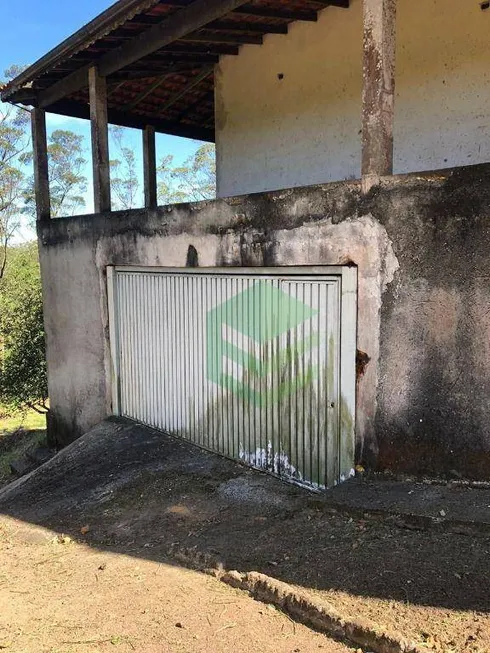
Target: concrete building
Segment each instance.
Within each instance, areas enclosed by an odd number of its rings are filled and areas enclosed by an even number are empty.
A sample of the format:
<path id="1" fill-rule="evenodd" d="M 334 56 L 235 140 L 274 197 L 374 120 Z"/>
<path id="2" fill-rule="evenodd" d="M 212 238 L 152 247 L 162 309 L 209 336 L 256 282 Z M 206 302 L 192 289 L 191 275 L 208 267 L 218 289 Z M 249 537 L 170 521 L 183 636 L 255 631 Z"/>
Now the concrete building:
<path id="1" fill-rule="evenodd" d="M 2 99 L 32 106 L 39 243 L 44 295 L 50 401 L 49 435 L 61 445 L 75 439 L 109 414 L 123 414 L 271 472 L 314 487 L 328 486 L 346 478 L 358 462 L 376 469 L 423 474 L 456 474 L 485 480 L 490 475 L 490 255 L 490 123 L 486 106 L 490 91 L 490 75 L 486 59 L 490 12 L 487 2 L 451 0 L 252 0 L 197 0 L 177 3 L 160 0 L 121 0 L 16 78 L 2 92 Z M 55 220 L 50 218 L 45 111 L 91 119 L 96 214 Z M 216 142 L 218 200 L 201 203 L 156 207 L 155 131 Z M 111 213 L 107 122 L 143 129 L 145 209 Z"/>

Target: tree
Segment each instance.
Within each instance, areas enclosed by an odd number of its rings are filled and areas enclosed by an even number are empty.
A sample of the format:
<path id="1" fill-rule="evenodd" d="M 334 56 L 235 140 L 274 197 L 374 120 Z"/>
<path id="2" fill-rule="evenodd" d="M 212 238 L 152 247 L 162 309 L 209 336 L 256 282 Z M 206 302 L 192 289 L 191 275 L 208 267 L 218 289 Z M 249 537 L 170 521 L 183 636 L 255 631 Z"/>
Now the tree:
<path id="1" fill-rule="evenodd" d="M 173 173 L 179 188 L 189 201 L 198 201 L 212 199 L 216 196 L 216 173 L 215 150 L 214 145 L 207 143 L 200 146 L 193 156 L 189 157 L 183 166 L 176 168 Z"/>
<path id="2" fill-rule="evenodd" d="M 8 247 L 19 225 L 19 218 L 22 202 L 25 178 L 22 157 L 29 146 L 29 137 L 28 133 L 29 115 L 26 110 L 7 104 L 0 103 L 0 281 L 5 273 L 7 259 Z M 4 72 L 4 81 L 8 81 L 21 72 L 20 68 L 14 66 Z"/>
<path id="3" fill-rule="evenodd" d="M 140 184 L 138 179 L 135 154 L 133 150 L 124 143 L 124 132 L 123 128 L 116 126 L 112 126 L 110 130 L 110 134 L 112 142 L 118 154 L 118 158 L 114 159 L 110 161 L 111 176 L 111 188 L 113 196 L 113 206 L 116 210 L 121 209 L 131 209 L 136 206 Z"/>
<path id="4" fill-rule="evenodd" d="M 158 199 L 158 203 L 163 205 L 184 202 L 187 200 L 185 194 L 176 186 L 174 174 L 173 157 L 172 155 L 167 155 L 161 159 L 161 160 L 157 170 L 157 178 L 158 182 L 157 187 Z"/>
<path id="5" fill-rule="evenodd" d="M 168 155 L 162 159 L 158 168 L 158 187 L 159 203 L 174 203 L 188 201 L 198 201 L 212 199 L 216 196 L 216 174 L 215 151 L 214 145 L 206 143 L 200 146 L 194 154 L 186 160 L 182 166 L 173 167 L 173 155 Z"/>
<path id="6" fill-rule="evenodd" d="M 84 194 L 87 188 L 87 180 L 83 173 L 87 161 L 84 157 L 85 150 L 82 136 L 67 130 L 54 130 L 48 138 L 48 163 L 50 186 L 51 213 L 54 218 L 73 215 L 85 206 Z M 30 214 L 35 215 L 35 203 L 34 182 L 31 178 L 24 194 L 25 210 Z M 31 163 L 33 155 L 30 151 L 22 159 L 25 164 Z"/>
<path id="7" fill-rule="evenodd" d="M 87 162 L 84 156 L 83 136 L 67 130 L 56 130 L 49 136 L 48 153 L 51 206 L 51 213 L 53 217 L 59 217 L 73 215 L 85 206 L 84 194 L 87 188 L 87 178 L 82 174 Z"/>
<path id="8" fill-rule="evenodd" d="M 5 251 L 11 259 L 0 282 L 0 404 L 12 411 L 29 407 L 41 413 L 47 412 L 47 382 L 41 286 L 37 244 L 33 242 L 26 245 L 6 246 Z M 57 130 L 50 135 L 48 144 L 51 208 L 52 217 L 72 215 L 85 204 L 83 194 L 86 189 L 86 179 L 82 173 L 86 164 L 84 156 L 83 137 L 69 131 Z M 35 213 L 34 183 L 31 177 L 26 188 L 24 175 L 22 175 L 21 194 L 25 202 L 24 211 Z M 32 162 L 32 152 L 26 152 L 18 155 L 19 164 L 26 165 Z M 12 216 L 19 215 L 19 194 L 16 203 L 12 205 Z"/>
<path id="9" fill-rule="evenodd" d="M 0 404 L 13 411 L 29 407 L 40 413 L 47 412 L 47 400 L 48 394 L 45 355 L 41 284 L 37 248 L 37 244 L 34 242 L 9 248 L 9 264 L 0 283 Z"/>

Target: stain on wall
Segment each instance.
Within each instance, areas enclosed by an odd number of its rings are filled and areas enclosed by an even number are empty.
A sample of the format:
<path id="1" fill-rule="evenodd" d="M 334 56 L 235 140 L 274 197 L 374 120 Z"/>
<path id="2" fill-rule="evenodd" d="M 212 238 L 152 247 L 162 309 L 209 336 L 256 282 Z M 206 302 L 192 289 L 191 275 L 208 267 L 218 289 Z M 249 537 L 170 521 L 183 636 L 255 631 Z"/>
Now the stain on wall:
<path id="1" fill-rule="evenodd" d="M 354 264 L 358 266 L 358 348 L 371 359 L 358 379 L 356 438 L 357 460 L 370 466 L 408 472 L 457 473 L 481 479 L 490 477 L 490 423 L 488 405 L 490 386 L 490 164 L 432 173 L 385 178 L 365 196 L 358 182 L 351 181 L 188 205 L 55 220 L 38 226 L 45 299 L 51 402 L 60 442 L 66 443 L 110 413 L 110 377 L 105 270 L 111 264 L 185 266 L 190 244 L 199 252 L 199 267 L 229 265 L 266 266 Z"/>

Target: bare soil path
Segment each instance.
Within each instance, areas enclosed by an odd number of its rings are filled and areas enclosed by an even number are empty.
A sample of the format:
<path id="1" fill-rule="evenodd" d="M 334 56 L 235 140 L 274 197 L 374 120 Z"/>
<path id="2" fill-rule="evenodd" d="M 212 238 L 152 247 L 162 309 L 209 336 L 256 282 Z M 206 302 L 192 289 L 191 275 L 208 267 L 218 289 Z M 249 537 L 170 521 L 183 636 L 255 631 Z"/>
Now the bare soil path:
<path id="1" fill-rule="evenodd" d="M 86 653 L 99 652 L 128 653 L 136 651 L 143 653 L 261 653 L 350 653 L 351 649 L 292 621 L 270 606 L 266 606 L 204 574 L 171 565 L 98 550 L 11 519 L 3 519 L 0 528 L 0 649 L 12 653 Z"/>

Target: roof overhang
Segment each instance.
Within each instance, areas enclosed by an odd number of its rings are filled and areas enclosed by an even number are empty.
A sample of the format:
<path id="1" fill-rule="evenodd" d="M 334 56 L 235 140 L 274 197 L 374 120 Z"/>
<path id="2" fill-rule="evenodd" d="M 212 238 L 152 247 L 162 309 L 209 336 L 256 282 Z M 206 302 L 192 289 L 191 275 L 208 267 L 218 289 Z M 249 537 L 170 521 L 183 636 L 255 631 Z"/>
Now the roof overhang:
<path id="1" fill-rule="evenodd" d="M 267 34 L 286 34 L 290 23 L 296 20 L 316 21 L 318 12 L 330 5 L 347 8 L 349 0 L 201 0 L 120 0 L 29 67 L 1 90 L 1 100 L 39 107 L 51 112 L 69 116 L 89 118 L 88 69 L 95 64 L 108 83 L 108 114 L 110 123 L 133 127 L 154 126 L 157 131 L 209 141 L 214 140 L 214 66 L 222 56 L 237 56 L 242 45 L 260 45 Z"/>

